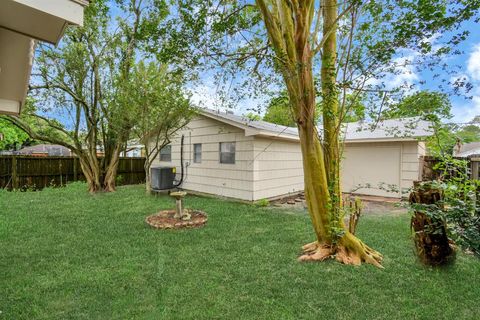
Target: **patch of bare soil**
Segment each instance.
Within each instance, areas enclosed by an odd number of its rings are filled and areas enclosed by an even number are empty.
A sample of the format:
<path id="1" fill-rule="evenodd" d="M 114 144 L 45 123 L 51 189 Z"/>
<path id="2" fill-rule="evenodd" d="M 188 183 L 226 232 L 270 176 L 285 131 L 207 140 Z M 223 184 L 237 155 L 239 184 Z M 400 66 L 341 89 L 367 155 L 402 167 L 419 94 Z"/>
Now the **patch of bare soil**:
<path id="1" fill-rule="evenodd" d="M 363 206 L 362 213 L 370 215 L 400 215 L 406 213 L 407 209 L 399 205 L 400 201 L 396 199 L 389 198 L 361 196 L 360 197 Z M 271 202 L 272 206 L 281 208 L 286 209 L 292 209 L 296 212 L 300 212 L 306 211 L 307 207 L 305 200 L 304 194 L 298 194 L 290 196 L 275 200 Z"/>
<path id="2" fill-rule="evenodd" d="M 190 220 L 183 220 L 174 218 L 175 210 L 165 210 L 161 211 L 156 214 L 148 216 L 145 221 L 151 226 L 158 229 L 172 229 L 193 228 L 197 228 L 201 227 L 205 225 L 207 221 L 207 216 L 204 212 L 196 210 L 186 209 L 184 210 L 188 210 L 191 216 Z"/>

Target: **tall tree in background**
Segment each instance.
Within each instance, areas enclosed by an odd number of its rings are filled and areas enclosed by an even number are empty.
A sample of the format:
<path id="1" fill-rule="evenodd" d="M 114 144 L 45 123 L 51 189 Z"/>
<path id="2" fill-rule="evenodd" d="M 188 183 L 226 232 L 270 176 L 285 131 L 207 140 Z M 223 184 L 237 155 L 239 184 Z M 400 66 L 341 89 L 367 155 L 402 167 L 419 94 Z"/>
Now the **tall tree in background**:
<path id="1" fill-rule="evenodd" d="M 290 104 L 287 92 L 282 91 L 278 96 L 272 98 L 267 106 L 263 120 L 269 122 L 274 123 L 280 125 L 287 126 L 291 127 L 296 126 L 295 120 L 290 110 Z"/>
<path id="2" fill-rule="evenodd" d="M 296 122 L 291 110 L 287 91 L 282 91 L 279 95 L 272 98 L 266 109 L 263 119 L 265 121 L 281 125 L 292 127 L 296 127 Z M 342 120 L 345 123 L 359 121 L 365 119 L 366 113 L 366 108 L 362 100 L 362 96 L 349 94 L 346 98 L 345 105 L 346 113 Z M 322 103 L 318 96 L 316 102 L 316 109 L 314 118 L 317 123 L 322 116 Z"/>
<path id="3" fill-rule="evenodd" d="M 382 118 L 388 119 L 397 118 L 416 117 L 420 117 L 426 120 L 437 122 L 452 118 L 451 110 L 452 106 L 448 95 L 442 92 L 429 91 L 423 90 L 412 94 L 402 98 L 400 102 L 394 104 L 382 114 Z"/>
<path id="4" fill-rule="evenodd" d="M 151 62 L 147 64 L 142 60 L 134 65 L 130 79 L 122 84 L 122 92 L 121 103 L 131 107 L 125 109 L 128 118 L 132 120 L 131 137 L 143 144 L 145 152 L 145 158 L 146 190 L 148 194 L 151 190 L 150 177 L 150 169 L 153 162 L 158 156 L 161 149 L 169 144 L 178 131 L 185 127 L 195 114 L 195 109 L 184 91 L 182 77 L 169 72 L 167 66 Z"/>

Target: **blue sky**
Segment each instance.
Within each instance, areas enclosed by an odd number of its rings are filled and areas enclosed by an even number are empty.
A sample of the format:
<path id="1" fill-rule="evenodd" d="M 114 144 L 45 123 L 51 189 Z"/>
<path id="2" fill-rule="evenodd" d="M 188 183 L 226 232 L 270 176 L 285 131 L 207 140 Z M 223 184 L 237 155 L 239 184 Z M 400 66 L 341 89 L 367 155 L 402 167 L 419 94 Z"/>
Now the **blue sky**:
<path id="1" fill-rule="evenodd" d="M 459 70 L 456 72 L 457 76 L 464 77 L 474 86 L 468 95 L 472 99 L 466 99 L 465 97 L 452 95 L 450 97 L 452 104 L 452 112 L 454 117 L 448 121 L 462 123 L 470 121 L 473 117 L 480 114 L 480 41 L 479 24 L 472 21 L 465 23 L 465 28 L 471 32 L 467 40 L 461 43 L 457 48 L 464 53 L 450 58 L 447 61 L 450 66 L 460 66 Z M 426 71 L 421 73 L 415 74 L 419 81 L 424 80 L 427 82 L 421 87 L 430 90 L 438 90 L 437 83 L 439 82 L 434 80 L 431 72 Z M 441 77 L 446 78 L 447 80 L 451 79 L 451 75 L 441 74 Z"/>

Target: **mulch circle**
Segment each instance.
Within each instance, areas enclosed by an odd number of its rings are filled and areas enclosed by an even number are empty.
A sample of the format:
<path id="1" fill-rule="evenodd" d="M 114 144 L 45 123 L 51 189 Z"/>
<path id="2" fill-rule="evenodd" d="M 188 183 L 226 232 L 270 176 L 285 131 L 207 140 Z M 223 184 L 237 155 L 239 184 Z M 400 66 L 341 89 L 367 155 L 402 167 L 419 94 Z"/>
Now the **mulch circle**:
<path id="1" fill-rule="evenodd" d="M 204 212 L 197 210 L 188 210 L 191 215 L 191 220 L 182 220 L 174 218 L 175 210 L 165 210 L 161 211 L 156 214 L 148 216 L 145 221 L 151 226 L 158 229 L 170 229 L 193 228 L 197 228 L 201 227 L 205 225 L 207 221 L 207 216 Z"/>

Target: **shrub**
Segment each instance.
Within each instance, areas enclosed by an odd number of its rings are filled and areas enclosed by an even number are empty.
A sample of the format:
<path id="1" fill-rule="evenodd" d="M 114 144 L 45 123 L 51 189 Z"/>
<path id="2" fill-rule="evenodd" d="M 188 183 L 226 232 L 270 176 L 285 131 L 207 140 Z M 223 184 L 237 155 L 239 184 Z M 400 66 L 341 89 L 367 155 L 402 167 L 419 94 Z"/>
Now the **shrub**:
<path id="1" fill-rule="evenodd" d="M 269 206 L 270 203 L 268 199 L 261 199 L 257 201 L 254 204 L 255 206 L 260 207 L 265 207 Z"/>

